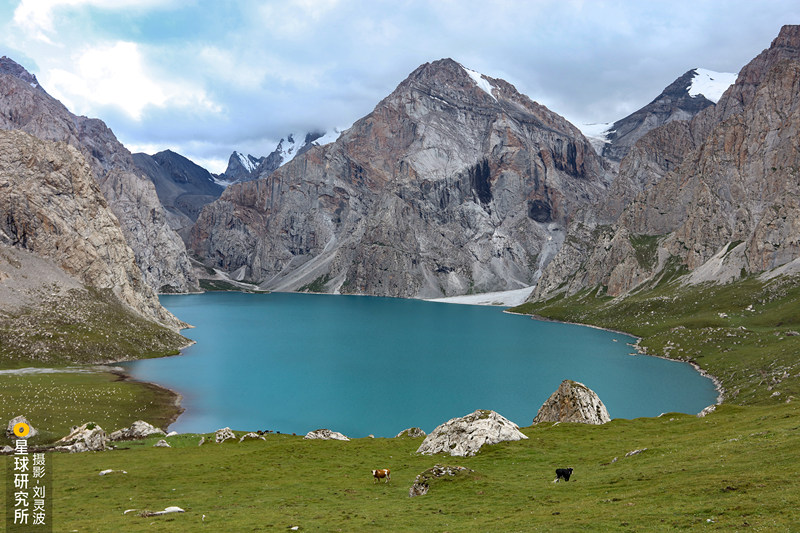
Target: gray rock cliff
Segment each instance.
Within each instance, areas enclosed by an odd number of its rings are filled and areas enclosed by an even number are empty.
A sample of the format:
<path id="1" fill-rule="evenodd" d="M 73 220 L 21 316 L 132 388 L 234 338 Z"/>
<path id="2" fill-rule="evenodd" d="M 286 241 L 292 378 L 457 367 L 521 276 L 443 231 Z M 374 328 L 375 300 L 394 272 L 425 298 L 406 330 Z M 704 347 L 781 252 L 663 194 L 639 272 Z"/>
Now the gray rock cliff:
<path id="1" fill-rule="evenodd" d="M 446 59 L 420 66 L 369 114 L 343 133 L 335 143 L 309 149 L 265 178 L 228 187 L 219 200 L 205 207 L 193 229 L 191 247 L 207 264 L 230 272 L 245 268 L 247 278 L 270 290 L 294 290 L 311 287 L 320 291 L 412 297 L 430 297 L 519 288 L 533 284 L 542 268 L 557 250 L 571 213 L 601 197 L 611 176 L 582 134 L 566 120 L 517 92 L 513 86 L 504 81 L 472 73 L 454 61 Z"/>
<path id="2" fill-rule="evenodd" d="M 784 26 L 771 46 L 742 69 L 735 84 L 726 91 L 715 106 L 706 108 L 688 122 L 674 122 L 653 130 L 640 139 L 620 165 L 620 176 L 630 183 L 640 182 L 642 188 L 629 203 L 615 206 L 620 216 L 610 224 L 597 219 L 572 223 L 566 244 L 547 268 L 531 299 L 542 299 L 561 292 L 571 294 L 583 288 L 600 286 L 611 296 L 622 295 L 646 282 L 654 282 L 683 268 L 691 272 L 687 282 L 728 281 L 746 273 L 756 273 L 786 264 L 800 256 L 800 210 L 798 205 L 800 156 L 797 139 L 800 131 L 800 26 Z"/>
<path id="3" fill-rule="evenodd" d="M 66 142 L 83 153 L 111 209 L 119 220 L 126 240 L 134 252 L 137 263 L 147 284 L 157 291 L 162 289 L 174 292 L 184 292 L 197 286 L 183 241 L 169 226 L 166 216 L 152 183 L 137 170 L 129 153 L 102 121 L 74 115 L 31 80 L 35 78 L 8 58 L 3 58 L 0 70 L 0 129 L 24 131 L 41 139 Z"/>

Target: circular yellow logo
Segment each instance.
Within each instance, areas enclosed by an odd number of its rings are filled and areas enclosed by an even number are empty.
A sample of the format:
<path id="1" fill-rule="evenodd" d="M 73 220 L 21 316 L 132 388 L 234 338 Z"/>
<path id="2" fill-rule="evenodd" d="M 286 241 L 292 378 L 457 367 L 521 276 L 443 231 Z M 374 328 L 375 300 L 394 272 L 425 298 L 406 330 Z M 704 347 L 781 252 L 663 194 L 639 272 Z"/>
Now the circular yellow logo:
<path id="1" fill-rule="evenodd" d="M 13 432 L 16 436 L 21 438 L 26 437 L 30 433 L 30 429 L 29 425 L 23 422 L 18 422 L 20 423 L 15 424 L 13 428 Z"/>

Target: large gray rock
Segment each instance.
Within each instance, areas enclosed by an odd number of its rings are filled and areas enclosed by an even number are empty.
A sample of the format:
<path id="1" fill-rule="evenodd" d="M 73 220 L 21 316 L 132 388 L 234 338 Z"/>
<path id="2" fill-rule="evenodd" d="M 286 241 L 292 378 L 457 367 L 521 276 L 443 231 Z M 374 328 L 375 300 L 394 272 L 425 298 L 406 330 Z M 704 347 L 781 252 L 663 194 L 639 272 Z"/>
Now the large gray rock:
<path id="1" fill-rule="evenodd" d="M 142 420 L 135 421 L 129 428 L 122 429 L 112 432 L 109 436 L 109 440 L 111 441 L 134 440 L 143 439 L 153 435 L 164 435 L 164 431 Z"/>
<path id="2" fill-rule="evenodd" d="M 541 407 L 533 421 L 534 425 L 541 422 L 577 422 L 591 424 L 602 424 L 611 420 L 606 408 L 596 393 L 582 383 L 565 379 L 556 390 Z"/>
<path id="3" fill-rule="evenodd" d="M 28 425 L 30 429 L 28 434 L 25 438 L 30 438 L 38 435 L 38 432 L 23 415 L 19 415 L 9 421 L 7 426 L 6 433 L 6 437 L 13 439 L 18 438 L 13 431 L 15 425 L 19 423 L 24 423 Z"/>
<path id="4" fill-rule="evenodd" d="M 337 432 L 327 429 L 319 429 L 308 432 L 303 439 L 337 440 L 349 441 L 350 439 L 346 436 L 341 433 Z"/>
<path id="5" fill-rule="evenodd" d="M 493 411 L 485 410 L 479 410 L 460 418 L 454 418 L 434 429 L 432 433 L 428 435 L 418 449 L 416 453 L 425 454 L 445 453 L 455 456 L 471 456 L 476 454 L 484 444 L 494 444 L 505 441 L 515 441 L 529 438 L 520 431 L 518 426 L 504 417 Z"/>
<path id="6" fill-rule="evenodd" d="M 107 449 L 107 445 L 108 439 L 104 430 L 98 425 L 91 422 L 88 422 L 80 426 L 74 426 L 71 431 L 70 434 L 56 442 L 55 450 L 76 453 L 90 451 L 102 451 Z"/>

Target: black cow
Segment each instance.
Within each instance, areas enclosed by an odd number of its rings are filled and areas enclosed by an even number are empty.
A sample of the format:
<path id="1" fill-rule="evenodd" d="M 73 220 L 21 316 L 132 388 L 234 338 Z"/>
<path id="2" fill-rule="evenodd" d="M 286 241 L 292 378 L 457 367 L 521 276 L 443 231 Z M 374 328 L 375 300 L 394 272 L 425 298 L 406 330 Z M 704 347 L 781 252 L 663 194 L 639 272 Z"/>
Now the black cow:
<path id="1" fill-rule="evenodd" d="M 556 469 L 556 474 L 557 476 L 553 483 L 559 482 L 558 481 L 563 478 L 567 482 L 568 482 L 573 471 L 572 467 L 568 468 L 560 468 Z"/>

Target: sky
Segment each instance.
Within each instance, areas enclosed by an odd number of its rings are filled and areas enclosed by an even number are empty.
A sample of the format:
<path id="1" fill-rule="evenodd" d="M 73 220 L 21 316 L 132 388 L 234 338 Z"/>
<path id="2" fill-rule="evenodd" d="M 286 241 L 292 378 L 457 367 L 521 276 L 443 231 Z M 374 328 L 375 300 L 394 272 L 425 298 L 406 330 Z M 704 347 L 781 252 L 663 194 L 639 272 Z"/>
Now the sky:
<path id="1" fill-rule="evenodd" d="M 672 81 L 691 68 L 700 67 L 719 72 L 736 72 L 774 40 L 783 24 L 800 24 L 800 3 L 796 0 L 647 0 L 479 0 L 278 0 L 0 0 L 0 51 L 36 75 L 41 85 L 76 114 L 103 119 L 130 151 L 152 153 L 170 148 L 216 173 L 222 172 L 232 151 L 267 156 L 288 133 L 342 129 L 368 113 L 420 64 L 448 57 L 489 76 L 503 78 L 527 96 L 578 124 L 616 121 L 651 101 Z"/>

